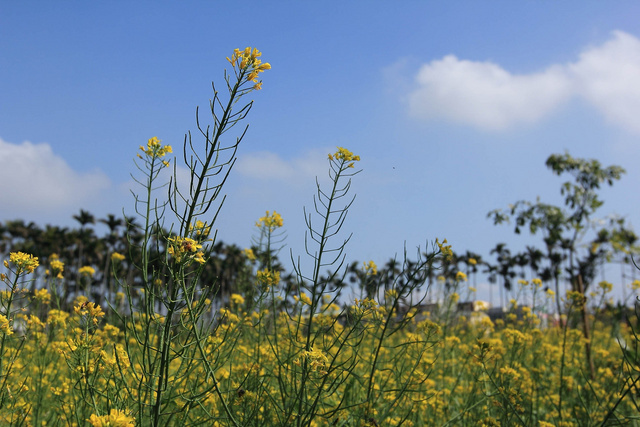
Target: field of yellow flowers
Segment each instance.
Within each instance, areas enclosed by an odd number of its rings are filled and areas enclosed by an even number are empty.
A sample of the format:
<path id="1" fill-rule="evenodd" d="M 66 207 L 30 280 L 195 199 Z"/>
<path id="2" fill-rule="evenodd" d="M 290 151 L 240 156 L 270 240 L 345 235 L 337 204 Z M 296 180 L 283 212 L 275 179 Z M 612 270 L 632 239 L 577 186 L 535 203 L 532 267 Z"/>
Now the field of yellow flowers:
<path id="1" fill-rule="evenodd" d="M 0 298 L 0 424 L 15 426 L 432 426 L 561 426 L 638 425 L 640 365 L 637 312 L 614 320 L 578 291 L 567 293 L 556 323 L 543 321 L 550 305 L 538 279 L 519 283 L 530 307 L 514 299 L 508 312 L 493 321 L 483 310 L 460 312 L 459 296 L 472 294 L 463 272 L 432 285 L 427 280 L 427 270 L 447 262 L 452 250 L 445 240 L 412 261 L 405 259 L 382 287 L 375 263 L 365 263 L 361 277 L 366 295 L 348 302 L 341 293 L 346 273 L 340 273 L 348 238 L 341 240 L 338 234 L 354 199 L 349 193 L 359 156 L 342 147 L 328 156 L 330 184 L 327 189 L 318 184 L 312 210 L 306 211 L 308 268 L 298 263 L 285 286 L 276 257 L 283 220 L 274 210 L 258 221 L 257 251 L 248 249 L 234 291 L 227 294 L 200 279 L 211 258 L 211 231 L 220 206 L 218 197 L 234 162 L 236 150 L 247 129 L 228 139 L 232 129 L 246 117 L 254 101 L 244 102 L 245 95 L 262 87 L 258 75 L 271 68 L 256 48 L 236 49 L 229 60 L 233 71 L 225 74 L 226 98 L 215 88 L 211 108 L 214 124 L 198 128 L 205 143 L 195 144 L 188 133 L 182 153 L 190 173 L 189 185 L 180 187 L 176 173 L 169 182 L 160 182 L 160 171 L 171 166 L 172 147 L 152 137 L 137 155 L 139 193 L 134 193 L 137 221 L 129 220 L 129 253 L 106 252 L 105 284 L 97 298 L 89 283 L 100 267 L 49 254 L 43 259 L 16 250 L 5 259 Z M 602 300 L 612 287 L 604 281 L 593 301 Z M 164 229 L 166 215 L 175 219 L 168 232 Z M 426 304 L 426 295 L 436 296 L 437 304 Z"/>

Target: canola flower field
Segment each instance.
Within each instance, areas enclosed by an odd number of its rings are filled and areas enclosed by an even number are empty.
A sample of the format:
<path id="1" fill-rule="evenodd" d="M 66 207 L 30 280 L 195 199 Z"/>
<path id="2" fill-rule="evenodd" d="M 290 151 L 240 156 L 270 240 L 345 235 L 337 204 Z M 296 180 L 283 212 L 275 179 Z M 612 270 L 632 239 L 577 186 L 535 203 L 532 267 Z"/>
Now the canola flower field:
<path id="1" fill-rule="evenodd" d="M 131 239 L 129 253 L 109 252 L 110 269 L 101 273 L 110 280 L 103 303 L 97 302 L 87 284 L 100 267 L 49 254 L 41 258 L 19 251 L 9 253 L 0 279 L 5 285 L 0 294 L 0 424 L 15 426 L 441 426 L 582 426 L 639 424 L 640 341 L 637 334 L 640 307 L 619 319 L 601 308 L 613 286 L 604 281 L 590 297 L 575 289 L 562 296 L 561 312 L 556 323 L 546 321 L 554 309 L 554 292 L 543 291 L 541 279 L 519 282 L 522 300 L 514 299 L 502 318 L 493 320 L 482 310 L 460 311 L 460 298 L 474 294 L 463 271 L 431 284 L 426 270 L 447 263 L 452 247 L 438 241 L 415 261 L 405 260 L 386 284 L 353 301 L 345 301 L 340 290 L 346 276 L 340 273 L 348 240 L 338 236 L 354 198 L 348 194 L 360 157 L 341 147 L 328 156 L 330 184 L 327 189 L 318 184 L 313 207 L 305 216 L 309 228 L 307 254 L 314 268 L 294 267 L 293 281 L 285 287 L 276 256 L 283 219 L 275 211 L 258 220 L 257 250 L 247 249 L 244 274 L 235 291 L 221 298 L 215 285 L 200 280 L 210 258 L 211 234 L 217 212 L 216 203 L 246 128 L 228 142 L 228 133 L 247 116 L 252 105 L 243 98 L 263 85 L 257 76 L 271 68 L 257 49 L 245 48 L 227 58 L 233 71 L 225 74 L 226 98 L 216 89 L 211 104 L 213 126 L 197 127 L 205 141 L 201 145 L 187 137 L 182 156 L 191 172 L 189 186 L 179 186 L 175 174 L 169 183 L 159 182 L 160 171 L 171 166 L 173 148 L 154 137 L 137 154 L 139 193 L 135 194 L 138 239 Z M 360 280 L 373 283 L 380 279 L 376 264 L 366 262 Z M 176 218 L 167 232 L 164 227 L 167 213 Z M 135 274 L 123 274 L 125 264 L 135 266 Z M 436 296 L 437 304 L 426 305 L 426 295 Z"/>

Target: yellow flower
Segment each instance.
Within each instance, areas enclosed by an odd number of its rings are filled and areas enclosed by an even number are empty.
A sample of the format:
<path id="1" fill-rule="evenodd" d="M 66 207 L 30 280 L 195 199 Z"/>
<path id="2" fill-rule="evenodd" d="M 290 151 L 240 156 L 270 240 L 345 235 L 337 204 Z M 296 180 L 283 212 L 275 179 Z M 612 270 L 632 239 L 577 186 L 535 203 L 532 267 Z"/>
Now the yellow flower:
<path id="1" fill-rule="evenodd" d="M 1 314 L 0 315 L 0 331 L 1 331 L 6 335 L 12 335 L 13 333 L 10 323 L 7 317 Z"/>
<path id="2" fill-rule="evenodd" d="M 447 239 L 444 239 L 442 243 L 439 243 L 438 239 L 436 239 L 436 243 L 439 248 L 440 252 L 445 260 L 450 260 L 453 255 L 452 248 L 451 250 L 451 245 L 447 245 Z"/>
<path id="3" fill-rule="evenodd" d="M 233 293 L 230 298 L 231 303 L 236 305 L 240 305 L 244 304 L 245 300 L 241 295 L 234 293 Z"/>
<path id="4" fill-rule="evenodd" d="M 364 270 L 367 275 L 377 275 L 378 271 L 377 266 L 373 261 L 368 261 L 370 262 L 364 262 Z"/>
<path id="5" fill-rule="evenodd" d="M 454 304 L 458 302 L 460 298 L 459 294 L 456 292 L 455 292 L 451 294 L 451 300 Z"/>
<path id="6" fill-rule="evenodd" d="M 119 262 L 124 260 L 125 258 L 125 256 L 117 252 L 115 252 L 111 254 L 111 261 L 115 263 L 115 262 Z"/>
<path id="7" fill-rule="evenodd" d="M 256 48 L 247 47 L 242 51 L 239 49 L 235 49 L 231 58 L 227 57 L 227 61 L 231 64 L 233 68 L 243 73 L 243 78 L 254 83 L 253 89 L 260 90 L 262 85 L 262 82 L 258 80 L 258 74 L 270 69 L 271 69 L 271 65 L 268 63 L 264 63 L 258 58 L 262 56 L 262 53 Z"/>
<path id="8" fill-rule="evenodd" d="M 43 304 L 47 304 L 49 303 L 51 299 L 51 295 L 48 290 L 43 288 L 44 289 L 39 289 L 35 291 L 34 295 L 34 299 L 38 301 Z"/>
<path id="9" fill-rule="evenodd" d="M 99 416 L 92 414 L 90 418 L 87 420 L 91 425 L 93 427 L 135 427 L 135 418 L 127 415 L 125 411 L 114 409 L 112 409 L 109 415 Z"/>
<path id="10" fill-rule="evenodd" d="M 257 272 L 257 280 L 258 284 L 265 290 L 273 286 L 276 286 L 280 281 L 280 272 L 270 270 L 265 268 L 265 269 L 261 270 Z"/>
<path id="11" fill-rule="evenodd" d="M 302 292 L 300 295 L 300 297 L 296 296 L 294 296 L 294 298 L 296 301 L 300 301 L 304 304 L 310 306 L 312 305 L 312 302 L 310 298 L 306 293 Z"/>
<path id="12" fill-rule="evenodd" d="M 59 279 L 63 279 L 64 263 L 60 261 L 57 258 L 50 261 L 51 275 L 54 276 Z"/>
<path id="13" fill-rule="evenodd" d="M 459 270 L 456 274 L 456 280 L 459 281 L 467 281 L 467 275 L 464 273 L 460 271 Z"/>
<path id="14" fill-rule="evenodd" d="M 83 276 L 90 277 L 94 275 L 95 273 L 95 269 L 90 266 L 82 266 L 77 272 Z"/>
<path id="15" fill-rule="evenodd" d="M 257 259 L 255 254 L 253 250 L 251 249 L 247 248 L 243 250 L 243 252 L 247 258 L 251 261 L 255 261 Z"/>
<path id="16" fill-rule="evenodd" d="M 612 291 L 613 285 L 609 282 L 605 281 L 601 281 L 598 285 L 603 291 L 604 295 L 605 294 Z"/>
<path id="17" fill-rule="evenodd" d="M 190 238 L 184 238 L 177 236 L 168 238 L 169 246 L 168 253 L 174 257 L 177 262 L 182 262 L 183 258 L 192 259 L 201 264 L 205 263 L 203 252 L 198 252 L 203 246 Z"/>
<path id="18" fill-rule="evenodd" d="M 205 239 L 209 236 L 211 230 L 211 226 L 207 226 L 207 224 L 197 219 L 196 223 L 189 226 L 189 234 L 193 234 L 195 238 L 199 241 L 203 241 Z"/>
<path id="19" fill-rule="evenodd" d="M 260 218 L 258 222 L 256 222 L 256 226 L 259 228 L 265 227 L 272 232 L 277 228 L 283 227 L 283 220 L 280 214 L 273 210 L 273 214 L 270 214 L 270 211 L 266 211 L 266 215 Z"/>
<path id="20" fill-rule="evenodd" d="M 477 264 L 477 260 L 474 258 L 470 258 L 469 257 L 468 262 L 471 265 L 475 265 Z"/>
<path id="21" fill-rule="evenodd" d="M 20 274 L 26 270 L 27 274 L 32 273 L 39 265 L 38 258 L 32 255 L 21 252 L 10 252 L 10 262 L 17 266 L 16 274 Z M 5 267 L 9 268 L 9 265 L 5 259 L 4 263 Z"/>
<path id="22" fill-rule="evenodd" d="M 533 284 L 538 288 L 542 286 L 542 280 L 538 278 L 533 278 L 531 282 Z"/>
<path id="23" fill-rule="evenodd" d="M 354 154 L 350 151 L 346 149 L 341 147 L 337 147 L 338 151 L 333 154 L 329 154 L 329 160 L 339 162 L 349 168 L 354 168 L 354 161 L 360 161 L 360 156 Z"/>
<path id="24" fill-rule="evenodd" d="M 161 141 L 157 137 L 153 137 L 148 140 L 147 147 L 140 145 L 140 150 L 144 153 L 150 158 L 160 158 L 164 157 L 168 153 L 172 153 L 172 147 L 169 145 L 162 146 L 160 143 Z M 164 162 L 162 163 L 166 166 L 168 166 L 168 163 Z M 140 154 L 137 156 L 141 158 Z"/>

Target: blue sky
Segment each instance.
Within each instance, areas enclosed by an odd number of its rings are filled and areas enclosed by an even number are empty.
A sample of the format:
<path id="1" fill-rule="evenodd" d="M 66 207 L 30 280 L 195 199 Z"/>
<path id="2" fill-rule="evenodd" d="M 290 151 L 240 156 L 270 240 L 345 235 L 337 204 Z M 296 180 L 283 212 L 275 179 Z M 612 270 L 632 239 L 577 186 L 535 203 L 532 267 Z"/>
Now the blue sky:
<path id="1" fill-rule="evenodd" d="M 257 46 L 274 68 L 263 74 L 264 89 L 251 95 L 255 102 L 249 118 L 250 127 L 226 190 L 228 198 L 217 225 L 223 241 L 249 246 L 255 220 L 267 210 L 276 210 L 284 216 L 288 248 L 301 254 L 304 237 L 303 206 L 312 206 L 315 175 L 326 176 L 326 154 L 341 145 L 360 155 L 363 172 L 353 179 L 357 198 L 345 225 L 354 235 L 348 247 L 348 258 L 382 263 L 396 254 L 445 236 L 457 251 L 470 250 L 485 255 L 499 242 L 508 242 L 514 251 L 539 240 L 513 236 L 510 226 L 496 227 L 485 217 L 488 211 L 522 199 L 561 203 L 559 190 L 562 180 L 546 170 L 544 163 L 549 154 L 569 151 L 571 155 L 623 166 L 628 172 L 614 187 L 603 189 L 601 217 L 617 212 L 634 225 L 640 224 L 637 190 L 640 143 L 640 3 L 583 1 L 329 2 L 205 2 L 45 2 L 0 0 L 0 221 L 21 218 L 43 224 L 74 225 L 70 216 L 84 208 L 99 217 L 109 213 L 132 212 L 131 185 L 132 159 L 138 147 L 153 135 L 178 148 L 188 130 L 195 130 L 195 107 L 206 108 L 212 95 L 211 80 L 221 85 L 226 59 L 235 47 Z"/>

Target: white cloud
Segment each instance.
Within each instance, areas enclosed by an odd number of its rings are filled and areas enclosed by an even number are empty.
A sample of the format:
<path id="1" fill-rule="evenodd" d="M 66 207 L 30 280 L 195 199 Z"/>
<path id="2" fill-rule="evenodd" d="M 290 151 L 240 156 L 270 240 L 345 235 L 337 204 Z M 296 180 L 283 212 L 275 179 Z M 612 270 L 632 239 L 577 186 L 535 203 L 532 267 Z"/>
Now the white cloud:
<path id="1" fill-rule="evenodd" d="M 73 170 L 62 158 L 55 154 L 48 144 L 35 144 L 28 142 L 13 144 L 0 139 L 0 201 L 0 213 L 5 217 L 15 218 L 35 215 L 44 217 L 48 213 L 66 209 L 70 206 L 83 207 L 100 198 L 102 192 L 111 188 L 111 183 L 108 177 L 100 171 L 94 171 L 82 173 Z"/>
<path id="2" fill-rule="evenodd" d="M 609 121 L 635 133 L 640 133 L 640 67 L 640 40 L 632 35 L 619 31 L 615 31 L 611 40 L 598 47 L 594 47 L 586 50 L 581 54 L 578 61 L 568 67 L 568 74 L 575 80 L 577 92 L 601 112 Z"/>
<path id="3" fill-rule="evenodd" d="M 421 66 L 415 80 L 416 84 L 409 94 L 409 111 L 412 116 L 423 119 L 442 119 L 466 124 L 486 130 L 502 130 L 515 126 L 539 121 L 570 99 L 576 97 L 584 99 L 597 109 L 611 122 L 635 133 L 640 133 L 640 123 L 637 119 L 640 114 L 640 39 L 623 32 L 614 31 L 611 39 L 602 45 L 585 49 L 574 63 L 554 64 L 542 71 L 526 74 L 512 74 L 496 63 L 462 60 L 450 55 Z"/>
<path id="4" fill-rule="evenodd" d="M 514 124 L 534 122 L 557 107 L 571 95 L 570 82 L 559 67 L 552 67 L 543 72 L 529 75 L 513 75 L 497 65 L 490 62 L 476 62 L 459 59 L 450 55 L 421 67 L 416 79 L 419 87 L 409 96 L 410 112 L 417 117 L 431 119 L 443 118 L 491 130 L 501 130 Z"/>

